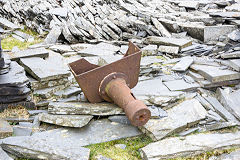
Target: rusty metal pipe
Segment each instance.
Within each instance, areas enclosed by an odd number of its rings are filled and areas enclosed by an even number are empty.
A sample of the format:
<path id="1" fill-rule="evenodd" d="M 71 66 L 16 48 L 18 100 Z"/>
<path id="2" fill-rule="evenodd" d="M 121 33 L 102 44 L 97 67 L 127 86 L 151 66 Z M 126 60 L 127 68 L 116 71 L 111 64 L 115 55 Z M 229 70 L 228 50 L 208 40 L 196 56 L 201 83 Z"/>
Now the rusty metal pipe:
<path id="1" fill-rule="evenodd" d="M 132 94 L 130 89 L 127 85 L 125 79 L 121 78 L 117 78 L 112 80 L 106 85 L 105 90 L 106 93 L 114 102 L 115 103 L 122 108 L 126 114 L 126 115 L 132 124 L 132 125 L 137 126 L 141 126 L 147 123 L 150 118 L 151 114 L 149 110 L 145 104 L 141 101 L 136 99 L 133 94 Z"/>

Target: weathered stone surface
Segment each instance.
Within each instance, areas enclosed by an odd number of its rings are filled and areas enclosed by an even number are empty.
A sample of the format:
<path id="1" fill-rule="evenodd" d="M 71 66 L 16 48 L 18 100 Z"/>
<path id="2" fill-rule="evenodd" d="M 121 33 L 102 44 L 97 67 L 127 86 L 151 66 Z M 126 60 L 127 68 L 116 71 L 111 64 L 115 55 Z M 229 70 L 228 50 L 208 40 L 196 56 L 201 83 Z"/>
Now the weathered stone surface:
<path id="1" fill-rule="evenodd" d="M 127 117 L 128 116 L 121 115 L 123 116 L 119 115 L 115 115 L 113 116 L 109 116 L 108 119 L 112 122 L 120 123 L 123 124 L 127 125 L 131 125 L 131 123 Z"/>
<path id="2" fill-rule="evenodd" d="M 204 79 L 204 77 L 199 74 L 198 74 L 194 72 L 190 71 L 189 70 L 188 75 L 194 79 L 196 81 L 203 81 Z"/>
<path id="3" fill-rule="evenodd" d="M 184 91 L 195 90 L 201 86 L 198 83 L 194 82 L 186 82 L 186 81 L 182 79 L 183 80 L 177 80 L 165 82 L 163 82 L 164 84 L 169 90 L 174 91 Z"/>
<path id="4" fill-rule="evenodd" d="M 132 93 L 135 95 L 156 95 L 154 96 L 160 95 L 164 93 L 169 92 L 169 90 L 161 81 L 161 79 L 155 79 L 151 80 L 148 80 L 139 82 L 136 87 L 135 86 L 132 90 Z"/>
<path id="5" fill-rule="evenodd" d="M 189 46 L 192 45 L 192 41 L 191 40 L 181 39 L 174 38 L 158 37 L 154 36 L 150 36 L 146 38 L 144 42 L 144 43 L 149 44 L 163 45 L 170 46 L 177 46 L 181 49 Z"/>
<path id="6" fill-rule="evenodd" d="M 11 29 L 12 30 L 19 29 L 21 28 L 17 25 L 11 22 L 4 18 L 0 18 L 0 26 L 4 28 Z"/>
<path id="7" fill-rule="evenodd" d="M 73 52 L 74 51 L 71 47 L 70 45 L 54 45 L 48 48 L 56 52 L 58 52 L 62 54 L 68 52 Z"/>
<path id="8" fill-rule="evenodd" d="M 155 18 L 152 17 L 151 19 L 153 23 L 157 30 L 158 29 L 159 30 L 162 36 L 167 37 L 171 37 L 171 35 L 167 29 L 160 23 L 162 22 L 160 22 Z"/>
<path id="9" fill-rule="evenodd" d="M 67 85 L 61 85 L 47 88 L 36 90 L 34 90 L 33 95 L 37 96 L 41 98 L 46 99 L 51 98 L 54 94 L 56 92 L 60 90 L 62 90 L 69 86 L 69 84 L 65 84 Z"/>
<path id="10" fill-rule="evenodd" d="M 240 39 L 240 30 L 234 30 L 234 31 L 229 34 L 228 33 L 228 38 L 229 38 L 234 41 L 238 41 L 239 43 Z"/>
<path id="11" fill-rule="evenodd" d="M 88 124 L 93 117 L 94 116 L 88 115 L 54 115 L 45 113 L 41 113 L 40 115 L 39 113 L 39 120 L 43 122 L 44 122 L 61 126 L 71 127 L 75 127 L 80 128 Z"/>
<path id="12" fill-rule="evenodd" d="M 210 103 L 211 103 L 217 113 L 220 115 L 226 120 L 230 122 L 237 122 L 237 119 L 223 107 L 219 101 L 214 97 L 209 96 L 204 98 L 209 102 Z"/>
<path id="13" fill-rule="evenodd" d="M 228 66 L 235 70 L 236 71 L 240 72 L 240 59 L 233 59 L 231 60 L 221 62 L 223 63 L 223 64 Z"/>
<path id="14" fill-rule="evenodd" d="M 80 115 L 93 115 L 102 116 L 113 115 L 124 114 L 123 110 L 119 107 L 113 104 L 109 103 L 95 103 L 97 104 L 79 102 L 77 103 L 67 103 L 57 102 L 53 102 L 51 103 L 50 103 L 48 108 L 48 112 L 52 114 L 60 114 L 65 115 L 63 114 Z"/>
<path id="15" fill-rule="evenodd" d="M 72 86 L 68 87 L 63 90 L 58 91 L 54 93 L 54 95 L 60 97 L 65 98 L 69 98 L 70 97 L 81 93 L 81 88 L 75 87 L 76 86 Z"/>
<path id="16" fill-rule="evenodd" d="M 67 17 L 68 10 L 65 8 L 52 8 L 54 9 L 50 9 L 49 12 L 51 14 L 52 14 L 63 17 Z"/>
<path id="17" fill-rule="evenodd" d="M 227 81 L 231 80 L 240 79 L 240 73 L 238 72 L 233 71 L 226 69 L 224 69 L 224 70 L 219 67 L 210 66 L 204 65 L 195 65 L 195 64 L 190 67 L 195 70 L 205 78 L 210 81 L 214 83 L 219 82 Z"/>
<path id="18" fill-rule="evenodd" d="M 193 62 L 193 58 L 191 57 L 187 57 L 189 56 L 181 58 L 180 62 L 177 63 L 172 69 L 172 70 L 177 71 L 182 71 L 180 72 L 186 71 Z"/>
<path id="19" fill-rule="evenodd" d="M 190 100 L 187 100 L 172 108 L 168 110 L 167 111 L 168 117 L 165 117 L 161 119 L 150 119 L 147 123 L 147 124 L 140 128 L 143 132 L 147 133 L 152 139 L 156 141 L 162 139 L 167 136 L 173 133 L 175 133 L 181 131 L 187 127 L 189 127 L 193 125 L 206 118 L 207 112 L 204 108 L 199 102 L 198 100 L 194 99 Z"/>
<path id="20" fill-rule="evenodd" d="M 11 67 L 10 71 L 6 74 L 1 75 L 1 79 L 0 84 L 1 88 L 3 86 L 15 87 L 24 86 L 29 81 L 25 74 L 24 69 L 24 68 L 19 65 L 19 64 L 15 62 L 11 62 L 10 68 Z"/>
<path id="21" fill-rule="evenodd" d="M 21 66 L 22 65 L 25 69 L 25 70 L 35 78 L 40 81 L 47 81 L 67 77 L 71 74 L 67 71 L 62 69 L 60 69 L 56 66 L 50 63 L 49 63 L 41 58 L 35 57 L 31 57 L 33 58 L 28 58 L 20 59 Z"/>
<path id="22" fill-rule="evenodd" d="M 9 124 L 7 121 L 0 119 L 0 139 L 3 138 L 7 137 L 12 136 L 13 130 L 13 129 Z"/>
<path id="23" fill-rule="evenodd" d="M 19 60 L 21 58 L 36 57 L 38 57 L 45 58 L 49 56 L 49 52 L 44 48 L 37 48 L 35 49 L 29 49 L 17 52 L 14 53 L 10 55 L 10 59 L 13 60 Z"/>
<path id="24" fill-rule="evenodd" d="M 240 120 L 240 106 L 239 108 L 240 100 L 240 89 L 236 91 L 230 93 L 226 91 L 219 88 L 218 91 L 218 98 L 219 100 L 228 111 L 232 114 L 239 120 Z"/>
<path id="25" fill-rule="evenodd" d="M 193 9 L 198 9 L 199 5 L 199 2 L 193 1 L 182 1 L 184 2 L 180 2 L 178 5 L 181 7 L 183 7 Z"/>
<path id="26" fill-rule="evenodd" d="M 150 159 L 155 160 L 160 159 L 164 159 L 175 158 L 185 156 L 183 157 L 191 156 L 203 153 L 207 151 L 211 151 L 215 149 L 222 149 L 232 147 L 238 147 L 240 144 L 240 132 L 235 132 L 237 133 L 213 134 L 200 134 L 192 135 L 188 136 L 183 139 L 181 137 L 177 137 L 165 139 L 154 143 L 152 143 L 141 149 L 140 150 L 143 159 L 145 160 Z"/>
<path id="27" fill-rule="evenodd" d="M 155 55 L 156 55 L 157 51 L 157 47 L 158 49 L 157 45 L 149 45 L 141 49 L 142 50 L 142 54 L 145 55 L 150 55 L 148 56 Z"/>
<path id="28" fill-rule="evenodd" d="M 79 51 L 78 53 L 83 56 L 93 56 L 108 55 L 112 55 L 116 53 L 116 52 L 120 50 L 120 47 L 112 45 L 112 44 L 102 42 L 98 44 L 87 48 Z"/>
<path id="29" fill-rule="evenodd" d="M 35 136 L 28 136 L 12 137 L 4 139 L 2 144 L 1 145 L 3 149 L 16 156 L 17 157 L 21 158 L 34 159 L 46 159 L 57 160 L 62 159 L 77 160 L 81 157 L 82 160 L 87 160 L 89 159 L 90 151 L 89 149 L 81 147 L 81 145 L 80 144 L 73 141 L 61 141 L 55 140 L 51 141 L 51 140 L 47 141 L 49 137 L 45 137 L 45 141 L 43 137 L 38 137 L 37 135 Z M 58 138 L 64 139 L 67 137 L 67 133 L 63 131 L 60 135 L 63 136 Z"/>
<path id="30" fill-rule="evenodd" d="M 225 154 L 221 155 L 215 159 L 213 160 L 238 160 L 240 156 L 240 150 L 236 150 L 238 151 L 234 151 L 228 154 Z"/>
<path id="31" fill-rule="evenodd" d="M 165 46 L 161 45 L 160 47 L 159 45 L 158 51 L 166 53 L 174 54 L 178 54 L 179 50 L 179 47 L 169 46 Z"/>
<path id="32" fill-rule="evenodd" d="M 47 44 L 55 44 L 57 41 L 62 32 L 62 29 L 60 27 L 56 26 L 54 26 L 50 31 L 46 38 L 45 37 L 44 43 Z"/>
<path id="33" fill-rule="evenodd" d="M 32 78 L 29 78 L 31 83 L 30 83 L 32 91 L 33 90 L 35 90 L 47 88 L 56 86 L 63 85 L 67 84 L 69 81 L 67 77 L 65 78 L 63 78 L 56 80 L 45 81 L 41 82 L 36 80 Z"/>
<path id="34" fill-rule="evenodd" d="M 34 37 L 30 35 L 20 31 L 14 31 L 13 33 L 16 35 L 20 37 L 25 41 L 29 42 L 33 42 L 34 41 Z"/>
<path id="35" fill-rule="evenodd" d="M 240 51 L 236 51 L 234 52 L 221 54 L 221 58 L 225 59 L 236 58 L 240 58 Z"/>
<path id="36" fill-rule="evenodd" d="M 0 156 L 2 160 L 12 160 L 14 159 L 10 157 L 2 148 L 1 146 L 0 148 Z"/>
<path id="37" fill-rule="evenodd" d="M 15 125 L 13 128 L 13 132 L 14 136 L 30 136 L 32 132 L 32 127 L 21 126 L 19 125 Z M 25 122 L 28 123 L 30 122 Z"/>

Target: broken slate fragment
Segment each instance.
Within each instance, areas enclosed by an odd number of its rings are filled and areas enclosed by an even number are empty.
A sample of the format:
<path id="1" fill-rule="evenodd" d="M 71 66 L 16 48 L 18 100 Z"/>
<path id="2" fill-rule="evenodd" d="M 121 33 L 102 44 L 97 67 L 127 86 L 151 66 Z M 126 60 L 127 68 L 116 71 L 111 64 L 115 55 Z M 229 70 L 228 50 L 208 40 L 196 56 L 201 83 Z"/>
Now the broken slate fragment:
<path id="1" fill-rule="evenodd" d="M 176 133 L 183 130 L 187 127 L 189 127 L 193 125 L 206 118 L 207 112 L 204 108 L 199 102 L 198 100 L 194 99 L 190 100 L 187 100 L 172 108 L 166 111 L 168 115 L 168 116 L 161 119 L 150 119 L 147 123 L 147 124 L 142 127 L 140 127 L 141 130 L 148 135 L 155 141 L 162 139 L 167 136 L 173 133 Z"/>
<path id="2" fill-rule="evenodd" d="M 0 119 L 0 139 L 7 137 L 12 136 L 13 130 L 13 129 L 9 124 L 7 121 Z"/>
<path id="3" fill-rule="evenodd" d="M 75 87 L 76 86 L 72 86 L 68 87 L 63 90 L 58 91 L 54 93 L 54 95 L 62 98 L 68 98 L 72 96 L 77 95 L 81 93 L 81 88 Z"/>
<path id="4" fill-rule="evenodd" d="M 71 127 L 75 127 L 80 128 L 88 124 L 93 117 L 94 116 L 88 115 L 54 115 L 45 113 L 41 113 L 40 115 L 39 113 L 39 120 L 43 122 L 57 125 L 62 126 Z"/>
<path id="5" fill-rule="evenodd" d="M 235 132 L 237 133 L 227 133 L 221 134 L 217 133 L 203 134 L 197 134 L 188 136 L 183 139 L 183 138 L 179 137 L 175 137 L 166 139 L 156 142 L 150 144 L 141 149 L 140 148 L 141 155 L 144 160 L 146 160 L 153 159 L 151 160 L 160 159 L 168 159 L 180 157 L 185 157 L 197 155 L 209 151 L 207 152 L 217 149 L 231 148 L 240 145 L 240 132 Z"/>
<path id="6" fill-rule="evenodd" d="M 3 150 L 1 146 L 0 147 L 0 156 L 2 160 L 13 160 L 13 158 L 12 158 Z"/>
<path id="7" fill-rule="evenodd" d="M 191 9 L 198 9 L 199 6 L 199 2 L 193 1 L 183 1 L 178 4 L 179 7 L 183 7 Z"/>
<path id="8" fill-rule="evenodd" d="M 1 18 L 0 16 L 0 25 L 1 27 L 13 30 L 19 29 L 21 28 L 17 25 L 11 22 L 4 18 Z"/>
<path id="9" fill-rule="evenodd" d="M 16 61 L 17 61 L 21 58 L 36 57 L 38 57 L 45 58 L 49 56 L 49 52 L 44 48 L 37 48 L 35 49 L 28 49 L 21 51 L 16 52 L 10 55 L 10 59 Z"/>
<path id="10" fill-rule="evenodd" d="M 58 114 L 63 115 L 67 114 L 74 115 L 92 115 L 101 116 L 114 115 L 125 114 L 121 108 L 113 104 L 109 103 L 94 103 L 96 104 L 90 103 L 86 103 L 82 102 L 72 103 L 53 102 L 52 102 L 49 104 L 48 111 L 50 114 Z"/>
<path id="11" fill-rule="evenodd" d="M 193 58 L 191 57 L 187 57 L 189 56 L 181 58 L 180 62 L 177 63 L 172 69 L 172 70 L 182 72 L 186 71 L 193 62 Z"/>
<path id="12" fill-rule="evenodd" d="M 89 158 L 90 153 L 90 149 L 85 148 L 81 147 L 81 145 L 80 144 L 73 141 L 58 141 L 53 139 L 53 141 L 47 139 L 50 137 L 45 137 L 45 141 L 43 137 L 37 136 L 21 136 L 19 137 L 11 137 L 4 139 L 2 144 L 1 145 L 4 150 L 9 152 L 15 156 L 20 158 L 35 159 L 45 159 L 58 160 L 62 159 L 75 160 L 79 160 L 80 156 L 82 160 L 88 160 Z M 67 133 L 63 131 L 61 134 L 63 140 L 67 137 Z"/>
<path id="13" fill-rule="evenodd" d="M 240 58 L 240 51 L 236 51 L 234 52 L 221 54 L 221 58 L 225 59 L 236 58 Z"/>
<path id="14" fill-rule="evenodd" d="M 47 81 L 57 79 L 59 79 L 70 76 L 70 74 L 68 71 L 61 69 L 60 69 L 56 66 L 51 63 L 50 63 L 45 60 L 41 58 L 35 57 L 31 57 L 33 58 L 21 58 L 20 60 L 20 64 L 24 67 L 27 72 L 35 78 L 40 81 Z"/>
<path id="15" fill-rule="evenodd" d="M 174 91 L 184 91 L 195 90 L 201 86 L 198 83 L 194 82 L 186 82 L 185 80 L 181 79 L 182 80 L 177 80 L 165 82 L 163 82 L 164 84 L 169 90 Z"/>
<path id="16" fill-rule="evenodd" d="M 173 46 L 166 46 L 160 45 L 158 49 L 158 51 L 165 53 L 174 54 L 178 54 L 179 50 L 179 47 Z"/>
<path id="17" fill-rule="evenodd" d="M 46 38 L 45 37 L 44 44 L 55 44 L 57 41 L 62 32 L 62 29 L 60 27 L 56 26 L 54 26 L 50 31 Z"/>
<path id="18" fill-rule="evenodd" d="M 170 46 L 177 46 L 181 49 L 183 49 L 184 48 L 192 45 L 192 41 L 190 40 L 182 39 L 172 38 L 162 37 L 151 36 L 147 37 L 144 41 L 144 43 L 149 44 L 163 45 Z"/>

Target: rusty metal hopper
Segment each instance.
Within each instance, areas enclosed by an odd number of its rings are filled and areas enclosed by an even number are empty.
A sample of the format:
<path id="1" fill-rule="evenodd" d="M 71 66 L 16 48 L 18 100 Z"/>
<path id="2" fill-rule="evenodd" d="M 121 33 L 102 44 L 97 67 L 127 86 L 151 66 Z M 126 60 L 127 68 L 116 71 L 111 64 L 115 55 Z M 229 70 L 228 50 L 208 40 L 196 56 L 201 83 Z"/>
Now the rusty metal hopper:
<path id="1" fill-rule="evenodd" d="M 135 87 L 138 81 L 140 66 L 141 54 L 141 50 L 136 46 L 133 43 L 129 42 L 129 47 L 127 52 L 122 59 L 112 63 L 104 66 L 100 66 L 92 64 L 87 61 L 83 58 L 69 64 L 70 69 L 86 97 L 91 103 L 96 103 L 104 101 L 113 102 L 123 108 L 126 114 L 133 125 L 138 126 L 144 125 L 148 121 L 150 117 L 150 112 L 146 106 L 142 101 L 136 100 L 130 89 L 131 88 Z"/>

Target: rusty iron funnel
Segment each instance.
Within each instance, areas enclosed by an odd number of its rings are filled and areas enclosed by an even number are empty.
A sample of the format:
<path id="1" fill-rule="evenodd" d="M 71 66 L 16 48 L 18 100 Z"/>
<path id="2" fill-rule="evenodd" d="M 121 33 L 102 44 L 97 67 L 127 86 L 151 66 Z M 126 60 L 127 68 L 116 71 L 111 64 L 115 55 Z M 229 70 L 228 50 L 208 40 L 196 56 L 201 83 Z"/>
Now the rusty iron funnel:
<path id="1" fill-rule="evenodd" d="M 150 112 L 146 105 L 141 101 L 136 99 L 130 89 L 136 86 L 138 81 L 140 66 L 141 54 L 141 50 L 131 42 L 129 42 L 129 47 L 126 53 L 123 58 L 115 62 L 102 66 L 95 65 L 90 63 L 83 58 L 69 64 L 70 69 L 83 92 L 87 99 L 92 103 L 96 103 L 104 101 L 113 102 L 123 109 L 131 123 L 135 126 L 141 126 L 147 123 L 151 116 Z"/>

